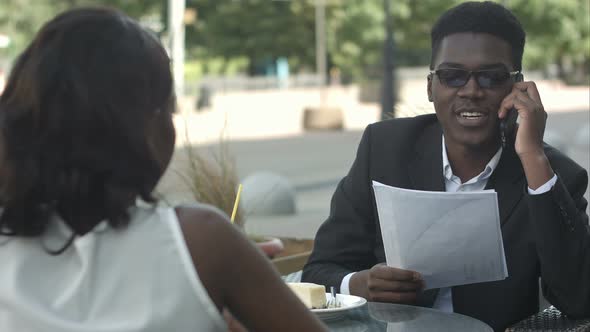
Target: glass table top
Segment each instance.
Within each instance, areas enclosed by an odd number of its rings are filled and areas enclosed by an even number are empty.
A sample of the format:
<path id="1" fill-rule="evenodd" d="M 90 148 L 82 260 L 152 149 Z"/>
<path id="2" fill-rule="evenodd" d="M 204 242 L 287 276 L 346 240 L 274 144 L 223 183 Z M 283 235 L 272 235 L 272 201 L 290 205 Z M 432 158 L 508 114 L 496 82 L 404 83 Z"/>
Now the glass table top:
<path id="1" fill-rule="evenodd" d="M 329 320 L 324 320 L 330 331 L 351 332 L 377 332 L 381 331 L 390 332 L 431 331 L 452 331 L 459 332 L 463 331 L 476 332 L 493 332 L 492 328 L 480 321 L 470 317 L 453 313 L 448 313 L 428 308 L 404 305 L 384 303 L 369 302 L 362 307 L 344 311 L 340 315 Z"/>

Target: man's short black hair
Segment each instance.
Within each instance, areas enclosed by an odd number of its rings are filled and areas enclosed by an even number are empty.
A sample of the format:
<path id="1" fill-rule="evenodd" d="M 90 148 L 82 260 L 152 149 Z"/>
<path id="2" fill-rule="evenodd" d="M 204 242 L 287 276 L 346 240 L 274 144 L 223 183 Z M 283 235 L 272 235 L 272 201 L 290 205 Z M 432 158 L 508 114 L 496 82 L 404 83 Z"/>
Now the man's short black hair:
<path id="1" fill-rule="evenodd" d="M 505 40 L 511 46 L 512 60 L 516 70 L 522 70 L 522 58 L 525 41 L 525 32 L 520 23 L 513 13 L 501 5 L 490 1 L 483 2 L 466 2 L 450 9 L 440 16 L 431 31 L 431 47 L 432 47 L 430 68 L 434 69 L 434 63 L 441 41 L 447 36 L 456 33 L 468 32 L 481 33 L 487 33 Z"/>

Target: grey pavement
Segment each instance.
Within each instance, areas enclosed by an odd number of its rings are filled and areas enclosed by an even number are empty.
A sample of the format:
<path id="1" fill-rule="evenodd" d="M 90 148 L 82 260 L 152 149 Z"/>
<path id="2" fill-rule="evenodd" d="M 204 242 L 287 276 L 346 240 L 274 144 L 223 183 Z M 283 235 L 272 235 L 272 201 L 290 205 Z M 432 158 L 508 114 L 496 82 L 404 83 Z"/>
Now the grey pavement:
<path id="1" fill-rule="evenodd" d="M 296 214 L 281 216 L 249 216 L 246 220 L 246 231 L 251 234 L 280 236 L 313 239 L 318 228 L 328 215 L 331 197 L 339 180 L 347 173 L 354 159 L 363 130 L 346 130 L 344 131 L 303 133 L 292 137 L 260 140 L 229 141 L 230 153 L 235 159 L 240 180 L 259 171 L 269 171 L 285 177 L 295 188 L 296 198 Z M 559 139 L 565 153 L 586 169 L 590 169 L 590 142 L 581 145 L 576 143 L 575 137 L 583 127 L 588 130 L 590 122 L 590 110 L 569 112 L 563 111 L 549 113 L 546 132 Z M 159 188 L 170 202 L 174 203 L 190 201 L 190 196 L 179 181 L 176 172 L 183 161 L 180 153 L 176 153 L 171 168 L 165 176 Z M 213 145 L 200 145 L 197 149 L 214 149 Z"/>
<path id="2" fill-rule="evenodd" d="M 330 199 L 336 187 L 337 183 L 348 171 L 354 159 L 357 147 L 363 131 L 345 131 L 304 134 L 302 136 L 277 140 L 255 142 L 235 142 L 230 145 L 238 162 L 239 173 L 242 177 L 259 170 L 271 171 L 286 177 L 293 185 L 295 189 L 297 214 L 290 216 L 269 216 L 262 217 L 254 216 L 247 221 L 246 230 L 252 234 L 287 236 L 299 238 L 314 238 L 317 229 L 328 215 Z"/>
<path id="3" fill-rule="evenodd" d="M 356 149 L 362 134 L 361 129 L 352 131 L 307 133 L 293 137 L 267 140 L 233 141 L 229 143 L 230 151 L 236 160 L 240 179 L 259 171 L 269 171 L 282 175 L 291 182 L 296 192 L 296 214 L 285 216 L 252 216 L 247 218 L 246 229 L 250 234 L 284 236 L 300 238 L 313 238 L 319 226 L 328 215 L 330 200 L 338 181 L 345 176 L 355 157 Z M 546 131 L 556 134 L 566 142 L 565 152 L 585 169 L 590 169 L 590 160 L 589 145 L 581 146 L 573 144 L 575 134 L 590 123 L 590 110 L 550 113 Z M 588 200 L 588 191 L 585 196 Z"/>

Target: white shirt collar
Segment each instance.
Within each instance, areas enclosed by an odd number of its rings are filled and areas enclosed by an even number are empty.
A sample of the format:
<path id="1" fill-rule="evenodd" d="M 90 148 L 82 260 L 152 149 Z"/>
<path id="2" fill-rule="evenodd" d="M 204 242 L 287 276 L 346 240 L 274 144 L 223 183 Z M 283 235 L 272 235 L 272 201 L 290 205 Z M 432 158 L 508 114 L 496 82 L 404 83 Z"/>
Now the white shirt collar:
<path id="1" fill-rule="evenodd" d="M 468 181 L 464 182 L 467 183 L 476 182 L 481 180 L 485 180 L 489 178 L 497 166 L 500 160 L 501 155 L 503 150 L 501 146 L 485 167 L 483 171 L 478 175 Z M 453 173 L 452 168 L 448 159 L 446 148 L 444 134 L 442 140 L 442 151 L 443 167 L 442 171 L 444 176 L 447 180 L 452 181 L 454 177 L 456 177 Z"/>

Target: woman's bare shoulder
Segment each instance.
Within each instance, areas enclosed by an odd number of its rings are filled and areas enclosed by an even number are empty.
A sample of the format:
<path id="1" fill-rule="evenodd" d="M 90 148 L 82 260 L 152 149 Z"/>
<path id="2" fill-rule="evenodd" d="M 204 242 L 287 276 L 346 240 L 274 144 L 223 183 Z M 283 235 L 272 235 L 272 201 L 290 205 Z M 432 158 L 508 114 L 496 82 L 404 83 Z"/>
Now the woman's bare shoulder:
<path id="1" fill-rule="evenodd" d="M 226 215 L 220 210 L 210 205 L 204 204 L 188 204 L 175 207 L 175 211 L 177 215 L 179 223 L 186 241 L 190 248 L 192 244 L 197 243 L 204 244 L 222 240 L 227 237 L 231 237 L 235 231 L 236 231 Z"/>
<path id="2" fill-rule="evenodd" d="M 175 210 L 181 222 L 195 222 L 200 221 L 204 222 L 211 221 L 222 221 L 220 220 L 228 221 L 227 216 L 220 210 L 212 205 L 199 203 L 193 203 L 189 204 L 184 204 L 176 206 Z"/>
<path id="3" fill-rule="evenodd" d="M 203 204 L 180 205 L 175 209 L 185 242 L 197 272 L 210 297 L 219 309 L 223 308 L 227 284 L 226 276 L 230 274 L 228 270 L 232 256 L 240 251 L 233 248 L 239 237 L 238 232 L 225 214 L 215 207 Z M 225 264 L 219 262 L 227 262 Z"/>

